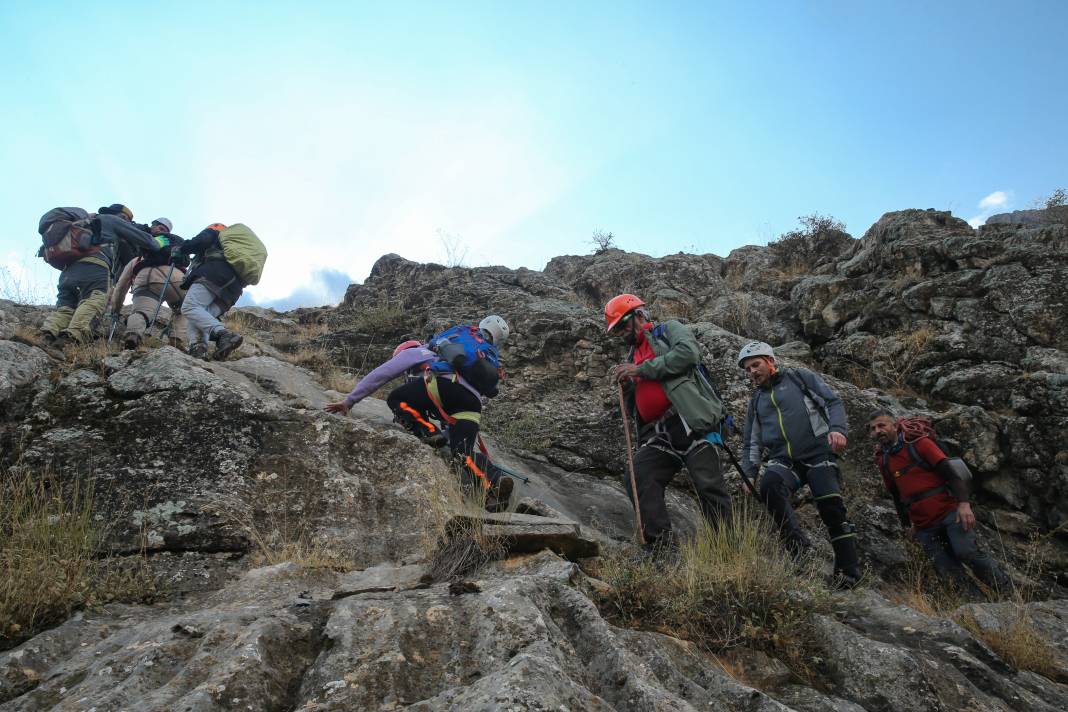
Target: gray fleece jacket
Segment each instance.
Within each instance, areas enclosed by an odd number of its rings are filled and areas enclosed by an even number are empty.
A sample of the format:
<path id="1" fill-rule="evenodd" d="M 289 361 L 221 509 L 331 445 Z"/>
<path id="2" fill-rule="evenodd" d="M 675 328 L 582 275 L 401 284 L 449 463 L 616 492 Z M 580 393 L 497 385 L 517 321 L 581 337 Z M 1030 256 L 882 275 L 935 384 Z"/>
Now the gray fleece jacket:
<path id="1" fill-rule="evenodd" d="M 818 375 L 804 368 L 782 370 L 773 375 L 766 386 L 757 389 L 749 403 L 744 431 L 741 465 L 750 477 L 756 475 L 762 463 L 762 452 L 767 451 L 766 459 L 809 463 L 830 458 L 832 452 L 827 440 L 827 432 L 834 431 L 845 434 L 849 431 L 846 412 L 841 400 Z M 798 383 L 804 384 L 808 391 L 808 396 Z"/>

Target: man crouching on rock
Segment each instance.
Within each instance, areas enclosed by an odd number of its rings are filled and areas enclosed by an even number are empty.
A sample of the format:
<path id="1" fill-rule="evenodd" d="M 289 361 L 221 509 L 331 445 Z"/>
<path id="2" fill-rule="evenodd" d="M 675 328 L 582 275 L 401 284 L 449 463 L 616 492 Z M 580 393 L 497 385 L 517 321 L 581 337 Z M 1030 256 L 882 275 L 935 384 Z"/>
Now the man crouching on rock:
<path id="1" fill-rule="evenodd" d="M 868 432 L 877 443 L 874 459 L 885 485 L 892 496 L 902 524 L 923 549 L 940 577 L 968 589 L 972 588 L 961 564 L 967 565 L 980 580 L 995 590 L 1008 591 L 1012 583 L 992 558 L 978 547 L 975 529 L 976 520 L 970 504 L 970 471 L 961 459 L 948 457 L 931 436 L 921 433 L 919 437 L 907 438 L 900 422 L 888 410 L 877 410 L 869 418 Z"/>
<path id="2" fill-rule="evenodd" d="M 674 319 L 660 324 L 651 322 L 642 300 L 633 294 L 620 294 L 605 306 L 606 331 L 617 335 L 631 348 L 624 363 L 612 368 L 611 375 L 620 384 L 633 385 L 626 399 L 628 409 L 638 425 L 638 448 L 634 462 L 638 504 L 646 549 L 655 554 L 671 553 L 678 546 L 665 503 L 665 488 L 684 464 L 690 474 L 704 515 L 712 525 L 730 521 L 731 505 L 717 449 L 705 436 L 718 430 L 724 415 L 724 408 L 702 368 L 700 346 L 689 328 Z M 624 488 L 631 497 L 631 487 L 625 479 Z"/>

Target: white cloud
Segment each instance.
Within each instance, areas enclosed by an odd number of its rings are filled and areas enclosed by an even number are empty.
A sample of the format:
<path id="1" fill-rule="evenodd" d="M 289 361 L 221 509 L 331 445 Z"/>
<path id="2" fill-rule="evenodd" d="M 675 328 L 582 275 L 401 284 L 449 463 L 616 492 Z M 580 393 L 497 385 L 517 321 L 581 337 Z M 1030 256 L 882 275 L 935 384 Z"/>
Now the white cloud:
<path id="1" fill-rule="evenodd" d="M 995 191 L 985 197 L 979 202 L 978 207 L 982 209 L 993 209 L 1005 207 L 1008 203 L 1009 198 L 1005 191 Z"/>
<path id="2" fill-rule="evenodd" d="M 988 218 L 997 212 L 1007 210 L 1011 206 L 1012 198 L 1012 191 L 997 190 L 987 195 L 978 202 L 979 214 L 973 216 L 966 221 L 974 228 L 977 228 L 984 224 Z"/>

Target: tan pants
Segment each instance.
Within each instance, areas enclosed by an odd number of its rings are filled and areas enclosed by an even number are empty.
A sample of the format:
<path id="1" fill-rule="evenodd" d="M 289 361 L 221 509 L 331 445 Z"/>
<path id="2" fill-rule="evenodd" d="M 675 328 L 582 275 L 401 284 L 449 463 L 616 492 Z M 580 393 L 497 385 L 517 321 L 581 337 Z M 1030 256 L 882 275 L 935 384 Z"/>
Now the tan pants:
<path id="1" fill-rule="evenodd" d="M 56 336 L 65 330 L 77 342 L 86 343 L 92 339 L 92 321 L 104 313 L 106 304 L 106 291 L 100 290 L 93 292 L 87 297 L 79 302 L 75 308 L 66 305 L 60 306 L 48 316 L 43 325 L 41 330 Z"/>
<path id="2" fill-rule="evenodd" d="M 159 296 L 165 283 L 169 267 L 143 269 L 137 273 L 132 284 L 134 296 L 132 300 L 133 311 L 126 319 L 126 333 L 133 333 L 143 337 L 159 303 Z M 179 341 L 183 339 L 186 328 L 185 319 L 181 313 L 180 306 L 185 294 L 178 286 L 184 278 L 184 271 L 175 268 L 167 288 L 165 302 L 171 311 L 170 316 L 161 310 L 155 320 L 155 325 L 158 329 L 170 322 L 169 336 Z"/>

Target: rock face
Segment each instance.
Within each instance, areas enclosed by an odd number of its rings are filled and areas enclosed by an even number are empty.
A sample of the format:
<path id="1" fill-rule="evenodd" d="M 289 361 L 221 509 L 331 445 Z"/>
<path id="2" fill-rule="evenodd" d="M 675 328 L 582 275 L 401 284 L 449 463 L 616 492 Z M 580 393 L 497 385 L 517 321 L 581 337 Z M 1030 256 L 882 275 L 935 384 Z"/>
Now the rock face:
<path id="1" fill-rule="evenodd" d="M 386 255 L 338 309 L 248 310 L 240 316 L 248 347 L 228 363 L 200 363 L 169 347 L 59 364 L 26 339 L 47 311 L 0 302 L 0 441 L 6 465 L 53 472 L 64 486 L 89 477 L 107 549 L 121 556 L 145 552 L 164 595 L 153 605 L 110 604 L 89 609 L 0 653 L 0 710 L 953 710 L 1068 709 L 1068 605 L 1062 597 L 1068 573 L 1068 332 L 1063 284 L 1068 278 L 1068 225 L 1059 211 L 1045 211 L 1034 220 L 995 221 L 977 231 L 945 212 L 910 210 L 885 215 L 859 241 L 837 233 L 797 256 L 764 247 L 742 247 L 726 257 L 681 254 L 658 258 L 612 250 L 599 255 L 555 258 L 542 272 L 491 267 L 449 269 Z M 761 652 L 740 650 L 734 666 L 666 633 L 620 628 L 597 608 L 603 586 L 585 562 L 631 538 L 633 514 L 619 479 L 625 466 L 616 393 L 606 374 L 624 350 L 603 333 L 602 304 L 622 290 L 641 294 L 657 318 L 680 318 L 691 325 L 734 416 L 740 420 L 751 394 L 733 361 L 739 347 L 751 338 L 769 339 L 786 362 L 820 371 L 845 400 L 851 423 L 849 451 L 843 463 L 846 497 L 874 586 L 839 595 L 815 622 L 819 680 L 802 681 Z M 977 474 L 977 511 L 983 538 L 1020 581 L 1055 595 L 1042 603 L 973 603 L 962 613 L 992 635 L 1021 615 L 1053 646 L 1044 675 L 1017 670 L 977 636 L 949 620 L 893 604 L 880 593 L 897 585 L 905 560 L 892 507 L 871 464 L 864 419 L 871 408 L 886 405 L 927 414 Z M 507 377 L 482 419 L 490 449 L 497 462 L 527 476 L 511 513 L 479 518 L 449 499 L 454 475 L 441 457 L 393 424 L 382 400 L 367 399 L 347 419 L 321 412 L 339 394 L 324 387 L 324 376 L 286 361 L 327 362 L 361 375 L 388 357 L 395 343 L 493 312 L 507 317 L 514 334 L 504 352 Z M 444 581 L 433 576 L 436 536 L 453 528 L 475 531 L 505 557 Z M 691 532 L 701 519 L 684 475 L 667 492 L 676 529 Z M 817 542 L 825 537 L 809 500 L 798 509 Z M 303 564 L 262 562 L 291 558 L 291 547 L 304 551 Z"/>

